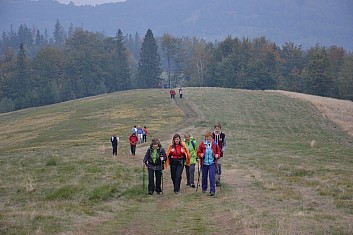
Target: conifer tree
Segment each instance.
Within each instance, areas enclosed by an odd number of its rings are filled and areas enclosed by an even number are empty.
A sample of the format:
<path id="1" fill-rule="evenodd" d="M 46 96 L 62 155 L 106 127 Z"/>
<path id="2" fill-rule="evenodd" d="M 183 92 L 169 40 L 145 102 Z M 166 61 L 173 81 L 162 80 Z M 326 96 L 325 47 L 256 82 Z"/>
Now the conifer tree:
<path id="1" fill-rule="evenodd" d="M 156 41 L 154 37 L 151 29 L 148 30 L 145 36 L 141 47 L 139 64 L 138 67 L 138 86 L 141 88 L 151 88 L 156 87 L 160 79 L 159 77 L 161 73 L 160 64 L 160 57 L 158 53 L 158 49 Z"/>

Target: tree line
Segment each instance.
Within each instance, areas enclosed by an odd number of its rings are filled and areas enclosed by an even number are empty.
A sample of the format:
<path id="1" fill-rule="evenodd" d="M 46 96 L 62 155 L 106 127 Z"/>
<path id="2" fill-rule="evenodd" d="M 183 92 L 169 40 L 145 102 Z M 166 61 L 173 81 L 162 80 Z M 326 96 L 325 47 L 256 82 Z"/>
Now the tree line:
<path id="1" fill-rule="evenodd" d="M 105 36 L 101 33 L 93 32 L 71 26 L 67 33 L 57 20 L 52 38 L 47 33 L 41 34 L 39 30 L 34 31 L 22 24 L 16 32 L 11 28 L 9 32 L 3 32 L 0 42 L 0 112 L 7 112 L 24 108 L 44 105 L 111 92 L 139 88 L 171 87 L 180 86 L 204 86 L 249 89 L 278 89 L 330 97 L 353 100 L 353 55 L 342 47 L 334 46 L 327 48 L 318 44 L 309 49 L 305 50 L 299 45 L 289 42 L 279 46 L 263 37 L 251 39 L 228 36 L 222 41 L 209 42 L 200 38 L 176 37 L 166 32 L 160 37 L 154 37 L 152 30 L 148 29 L 142 40 L 138 34 L 126 35 L 119 29 L 114 37 Z"/>

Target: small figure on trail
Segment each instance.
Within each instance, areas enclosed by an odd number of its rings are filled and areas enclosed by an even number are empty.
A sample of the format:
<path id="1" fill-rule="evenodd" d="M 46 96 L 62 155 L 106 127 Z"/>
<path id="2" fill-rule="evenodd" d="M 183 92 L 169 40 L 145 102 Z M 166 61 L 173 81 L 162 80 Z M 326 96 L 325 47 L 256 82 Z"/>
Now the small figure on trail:
<path id="1" fill-rule="evenodd" d="M 137 128 L 136 125 L 134 125 L 131 131 L 132 133 L 136 132 L 135 133 L 137 132 Z"/>
<path id="2" fill-rule="evenodd" d="M 114 134 L 111 138 L 112 149 L 112 153 L 113 155 L 117 155 L 118 144 L 119 142 L 119 137 L 115 136 Z"/>
<path id="3" fill-rule="evenodd" d="M 150 133 L 146 126 L 144 126 L 143 131 L 143 142 L 147 142 L 147 135 L 151 134 Z"/>
<path id="4" fill-rule="evenodd" d="M 185 133 L 184 136 L 184 142 L 188 149 L 190 156 L 190 166 L 186 165 L 185 166 L 187 182 L 186 186 L 189 187 L 195 188 L 194 179 L 195 166 L 198 159 L 197 155 L 198 145 L 197 141 L 192 137 L 191 137 L 189 133 Z"/>
<path id="5" fill-rule="evenodd" d="M 219 147 L 215 141 L 213 141 L 212 134 L 211 132 L 206 132 L 205 136 L 205 140 L 201 142 L 198 149 L 197 154 L 201 161 L 202 177 L 202 191 L 204 194 L 207 190 L 208 182 L 207 177 L 209 177 L 210 187 L 210 191 L 209 196 L 215 196 L 216 191 L 215 178 L 217 166 L 217 160 L 218 160 L 220 156 L 220 152 L 221 152 Z"/>
<path id="6" fill-rule="evenodd" d="M 136 132 L 131 132 L 133 133 L 129 136 L 128 140 L 129 138 L 131 153 L 134 157 L 136 153 L 136 146 L 138 142 L 138 138 L 136 134 Z"/>
<path id="7" fill-rule="evenodd" d="M 175 90 L 171 89 L 170 92 L 171 98 L 174 99 L 175 99 L 175 94 L 176 94 Z"/>
<path id="8" fill-rule="evenodd" d="M 225 150 L 227 149 L 227 145 L 226 136 L 221 130 L 221 124 L 217 122 L 214 126 L 214 130 L 212 134 L 214 140 L 218 145 L 219 146 L 221 151 L 220 158 L 218 161 L 218 167 L 216 177 L 216 186 L 219 187 L 221 182 L 221 177 L 222 169 L 221 167 L 222 163 L 222 159 L 224 155 Z"/>
<path id="9" fill-rule="evenodd" d="M 183 95 L 183 90 L 181 86 L 179 89 L 179 95 L 181 99 Z"/>
<path id="10" fill-rule="evenodd" d="M 143 130 L 140 125 L 139 127 L 138 125 L 137 129 L 137 133 L 136 131 L 138 138 L 138 144 L 142 143 L 143 139 Z"/>
<path id="11" fill-rule="evenodd" d="M 165 166 L 171 165 L 170 166 L 171 176 L 173 183 L 174 189 L 174 193 L 179 195 L 180 191 L 180 187 L 184 165 L 185 164 L 189 166 L 190 164 L 190 157 L 187 146 L 185 144 L 181 139 L 180 135 L 176 133 L 173 137 L 172 142 L 169 146 L 167 152 L 167 160 Z"/>
<path id="12" fill-rule="evenodd" d="M 164 168 L 164 163 L 167 158 L 166 155 L 165 151 L 160 143 L 158 139 L 152 139 L 151 143 L 144 157 L 143 162 L 147 167 L 148 169 L 148 194 L 151 195 L 156 191 L 158 195 L 159 194 L 163 193 L 163 183 L 161 188 L 163 170 Z"/>

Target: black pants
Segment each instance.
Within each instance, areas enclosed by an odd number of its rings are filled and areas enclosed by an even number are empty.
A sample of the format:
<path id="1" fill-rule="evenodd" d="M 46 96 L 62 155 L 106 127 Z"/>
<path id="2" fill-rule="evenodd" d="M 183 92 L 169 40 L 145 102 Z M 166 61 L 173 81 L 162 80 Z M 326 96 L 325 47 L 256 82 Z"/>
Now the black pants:
<path id="1" fill-rule="evenodd" d="M 133 155 L 135 155 L 136 151 L 136 145 L 130 145 L 131 149 L 132 156 Z"/>
<path id="2" fill-rule="evenodd" d="M 174 192 L 178 192 L 180 191 L 180 187 L 182 176 L 183 171 L 184 167 L 183 162 L 180 163 L 182 164 L 171 164 L 171 176 L 173 183 L 174 188 Z"/>
<path id="3" fill-rule="evenodd" d="M 145 133 L 143 136 L 143 142 L 146 142 L 147 140 L 147 135 Z"/>
<path id="4" fill-rule="evenodd" d="M 148 191 L 153 193 L 154 191 L 158 192 L 162 192 L 161 185 L 162 171 L 158 170 L 155 170 L 151 168 L 148 168 L 148 174 L 149 180 L 148 187 Z M 156 178 L 155 182 L 154 183 L 154 178 Z"/>
<path id="5" fill-rule="evenodd" d="M 117 155 L 117 145 L 112 145 L 112 146 L 113 152 L 112 150 L 113 155 Z"/>

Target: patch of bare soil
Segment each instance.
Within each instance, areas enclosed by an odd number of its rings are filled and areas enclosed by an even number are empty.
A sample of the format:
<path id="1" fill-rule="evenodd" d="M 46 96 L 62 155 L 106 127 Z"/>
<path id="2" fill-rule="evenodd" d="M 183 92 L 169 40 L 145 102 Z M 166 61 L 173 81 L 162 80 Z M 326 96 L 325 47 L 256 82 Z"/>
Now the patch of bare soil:
<path id="1" fill-rule="evenodd" d="M 275 92 L 283 94 L 291 97 L 300 99 L 311 102 L 325 117 L 337 124 L 340 128 L 346 132 L 351 136 L 353 136 L 353 102 L 348 100 L 342 100 L 331 98 L 311 95 L 293 92 L 284 91 L 280 90 L 270 91 L 271 92 Z"/>

